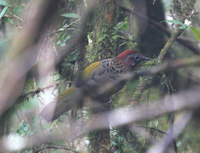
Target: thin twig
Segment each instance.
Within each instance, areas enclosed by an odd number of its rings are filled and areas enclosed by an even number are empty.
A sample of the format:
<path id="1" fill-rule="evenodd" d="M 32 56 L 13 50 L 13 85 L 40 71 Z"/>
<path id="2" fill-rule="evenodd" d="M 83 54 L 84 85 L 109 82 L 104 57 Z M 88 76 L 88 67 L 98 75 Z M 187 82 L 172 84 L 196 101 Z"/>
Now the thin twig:
<path id="1" fill-rule="evenodd" d="M 186 111 L 188 112 L 183 112 L 181 113 L 181 117 L 178 118 L 181 118 L 177 121 L 175 123 L 174 127 L 172 127 L 168 130 L 167 135 L 166 135 L 160 140 L 155 143 L 147 152 L 148 153 L 162 153 L 167 150 L 168 150 L 170 144 L 179 133 L 181 133 L 184 128 L 188 123 L 190 120 L 192 116 L 192 112 L 190 111 Z"/>
<path id="2" fill-rule="evenodd" d="M 181 35 L 182 32 L 183 31 L 179 30 L 173 34 L 172 35 L 168 40 L 164 47 L 161 51 L 159 55 L 153 64 L 159 65 L 165 56 L 169 51 L 169 50 L 178 37 Z M 148 84 L 150 84 L 153 78 L 151 77 L 144 79 L 142 78 L 139 83 L 138 91 L 136 91 L 134 95 L 134 98 L 138 103 L 144 90 L 146 90 L 148 88 Z"/>
<path id="3" fill-rule="evenodd" d="M 8 18 L 14 18 L 20 21 L 20 22 L 24 22 L 23 21 L 21 18 L 14 14 L 8 15 L 5 14 L 3 17 Z"/>
<path id="4" fill-rule="evenodd" d="M 80 19 L 80 18 L 72 22 L 66 26 L 63 27 L 63 28 L 56 30 L 58 31 L 52 32 L 51 35 L 50 33 L 48 37 L 51 37 L 56 34 L 60 32 L 63 32 L 64 31 L 71 26 L 81 20 Z"/>
<path id="5" fill-rule="evenodd" d="M 39 88 L 33 91 L 31 91 L 19 97 L 27 98 L 25 97 L 27 97 L 31 95 L 32 96 L 33 96 L 40 93 L 41 92 L 43 92 L 48 89 L 55 87 L 55 85 L 49 85 L 43 88 Z"/>
<path id="6" fill-rule="evenodd" d="M 60 135 L 64 141 L 67 148 L 70 149 L 70 146 L 65 137 L 60 128 L 57 124 L 55 120 L 53 123 L 53 125 L 55 125 Z"/>
<path id="7" fill-rule="evenodd" d="M 151 127 L 145 126 L 139 126 L 137 127 L 147 128 L 145 129 L 150 129 L 151 131 L 155 131 L 161 133 L 161 134 L 165 134 L 166 136 L 167 133 L 159 129 Z M 176 145 L 176 140 L 174 139 L 172 140 L 173 142 L 174 151 L 177 153 L 178 152 L 177 143 Z"/>

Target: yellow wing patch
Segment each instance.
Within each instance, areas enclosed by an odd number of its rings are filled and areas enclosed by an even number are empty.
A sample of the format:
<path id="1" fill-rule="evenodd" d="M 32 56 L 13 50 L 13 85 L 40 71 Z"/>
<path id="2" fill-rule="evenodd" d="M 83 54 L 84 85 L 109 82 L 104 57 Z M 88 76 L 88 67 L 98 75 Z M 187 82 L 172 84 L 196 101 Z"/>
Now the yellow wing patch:
<path id="1" fill-rule="evenodd" d="M 101 66 L 99 62 L 96 62 L 92 64 L 87 67 L 83 72 L 84 77 L 87 78 L 90 76 L 94 69 L 98 69 L 102 67 Z"/>
<path id="2" fill-rule="evenodd" d="M 62 107 L 62 102 L 64 105 L 63 101 L 67 103 L 69 101 L 74 97 L 72 96 L 76 96 L 76 94 L 75 90 L 73 86 L 71 86 L 71 87 L 64 91 L 58 98 L 57 105 L 61 104 Z M 96 62 L 92 64 L 87 67 L 83 72 L 83 77 L 87 79 L 88 78 L 89 78 L 91 74 L 95 71 L 99 71 L 97 70 L 101 68 L 101 66 L 99 62 Z"/>
<path id="3" fill-rule="evenodd" d="M 61 107 L 62 107 L 72 99 L 74 98 L 72 97 L 74 97 L 76 93 L 75 94 L 74 88 L 72 85 L 71 87 L 67 89 L 58 97 L 55 111 L 59 110 Z"/>
<path id="4" fill-rule="evenodd" d="M 71 87 L 65 90 L 59 97 L 59 99 L 61 99 L 67 95 L 68 96 L 70 96 L 72 93 L 72 96 L 75 92 L 74 91 L 74 87 L 72 85 Z"/>

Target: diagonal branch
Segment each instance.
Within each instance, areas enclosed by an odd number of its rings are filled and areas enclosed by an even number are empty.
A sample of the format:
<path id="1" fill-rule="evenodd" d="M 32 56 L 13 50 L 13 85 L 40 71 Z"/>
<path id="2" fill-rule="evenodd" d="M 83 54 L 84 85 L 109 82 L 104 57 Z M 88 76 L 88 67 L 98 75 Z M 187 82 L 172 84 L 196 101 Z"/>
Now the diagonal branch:
<path id="1" fill-rule="evenodd" d="M 148 22 L 158 28 L 161 32 L 165 33 L 167 36 L 171 37 L 171 32 L 167 29 L 161 24 L 153 20 L 142 14 L 128 8 L 122 5 L 118 4 L 120 7 L 130 12 L 131 12 L 137 16 L 138 16 L 148 21 L 150 21 Z M 177 38 L 177 42 L 184 46 L 190 50 L 195 54 L 199 55 L 200 53 L 200 49 L 196 47 L 193 46 L 195 45 L 192 45 L 191 41 L 188 40 L 183 38 Z"/>
<path id="2" fill-rule="evenodd" d="M 177 30 L 176 32 L 172 34 L 172 35 L 168 40 L 164 47 L 161 51 L 159 55 L 151 64 L 152 65 L 159 65 L 163 59 L 165 55 L 169 52 L 169 50 L 178 37 L 182 34 L 183 31 L 181 30 Z M 150 77 L 144 78 L 141 79 L 139 83 L 138 89 L 135 93 L 134 96 L 134 100 L 139 101 L 144 90 L 147 89 L 149 84 L 151 84 L 153 78 L 151 75 Z"/>

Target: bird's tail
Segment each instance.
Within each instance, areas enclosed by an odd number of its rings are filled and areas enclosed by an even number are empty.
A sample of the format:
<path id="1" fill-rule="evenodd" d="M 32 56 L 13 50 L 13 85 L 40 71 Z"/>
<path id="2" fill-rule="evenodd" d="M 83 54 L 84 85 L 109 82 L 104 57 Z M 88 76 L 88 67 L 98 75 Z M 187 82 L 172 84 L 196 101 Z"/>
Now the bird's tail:
<path id="1" fill-rule="evenodd" d="M 40 116 L 42 116 L 45 120 L 50 121 L 52 121 L 56 119 L 62 115 L 65 112 L 69 110 L 76 105 L 78 101 L 77 97 L 81 95 L 76 93 L 78 92 L 74 90 L 76 89 L 72 86 L 62 93 L 62 95 L 58 96 L 58 97 L 57 101 L 51 102 L 45 106 L 43 110 L 40 112 Z"/>

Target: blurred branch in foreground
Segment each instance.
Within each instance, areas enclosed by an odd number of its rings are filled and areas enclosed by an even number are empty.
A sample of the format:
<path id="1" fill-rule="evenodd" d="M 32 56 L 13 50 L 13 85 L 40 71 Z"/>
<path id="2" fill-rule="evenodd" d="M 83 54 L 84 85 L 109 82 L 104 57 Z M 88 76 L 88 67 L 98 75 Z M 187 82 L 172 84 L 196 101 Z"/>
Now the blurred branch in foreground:
<path id="1" fill-rule="evenodd" d="M 44 0 L 40 2 L 36 1 L 31 5 L 30 11 L 28 19 L 27 24 L 23 30 L 13 38 L 11 45 L 8 50 L 7 58 L 6 63 L 6 70 L 1 70 L 2 74 L 0 87 L 4 87 L 3 91 L 0 95 L 1 99 L 0 108 L 0 112 L 1 114 L 14 104 L 14 102 L 20 94 L 23 87 L 25 77 L 27 72 L 36 64 L 36 60 L 38 56 L 39 49 L 37 45 L 38 42 L 42 37 L 46 27 L 52 22 L 54 14 L 55 14 L 57 7 L 59 3 L 58 1 L 52 1 Z M 64 51 L 61 51 L 56 60 L 57 64 L 61 63 L 65 55 L 69 53 L 73 47 L 78 43 L 81 38 L 84 31 L 86 20 L 89 14 L 94 8 L 96 1 L 90 1 L 88 8 L 85 9 L 85 13 L 82 14 L 80 29 L 80 31 L 74 41 L 73 40 L 71 45 L 64 49 Z M 51 70 L 54 65 L 49 65 L 49 69 L 42 71 L 47 74 L 50 68 Z M 15 50 L 15 52 L 11 51 Z"/>
<path id="2" fill-rule="evenodd" d="M 179 117 L 178 122 L 177 120 L 173 126 L 175 127 L 171 127 L 168 131 L 166 136 L 164 136 L 162 140 L 160 140 L 153 145 L 147 152 L 148 153 L 161 153 L 165 151 L 166 150 L 170 150 L 168 149 L 167 149 L 172 142 L 175 138 L 176 136 L 180 134 L 180 133 L 184 128 L 190 120 L 192 116 L 192 112 L 190 111 L 186 112 L 183 112 Z"/>
<path id="3" fill-rule="evenodd" d="M 196 140 L 191 136 L 198 127 L 192 125 L 193 121 L 198 125 L 200 105 L 200 86 L 196 83 L 200 83 L 200 56 L 196 56 L 187 51 L 188 47 L 194 54 L 199 54 L 199 49 L 189 44 L 191 36 L 185 35 L 187 39 L 181 37 L 185 31 L 180 25 L 172 24 L 168 30 L 156 22 L 132 9 L 122 10 L 123 6 L 109 7 L 110 3 L 116 4 L 114 0 L 110 1 L 88 0 L 81 1 L 71 0 L 50 0 L 20 1 L 23 9 L 29 7 L 24 18 L 14 11 L 18 9 L 19 4 L 13 8 L 4 1 L 0 1 L 1 9 L 1 15 L 8 20 L 16 20 L 24 25 L 12 36 L 12 41 L 8 43 L 5 55 L 2 59 L 0 83 L 0 152 L 23 152 L 27 151 L 36 152 L 57 152 L 61 151 L 68 152 L 87 152 L 89 148 L 89 138 L 88 133 L 95 131 L 102 131 L 91 139 L 102 152 L 110 151 L 113 144 L 115 144 L 118 152 L 132 151 L 153 153 L 158 152 L 180 152 L 188 146 L 189 150 L 198 150 L 194 146 Z M 156 50 L 160 55 L 156 58 L 145 63 L 135 72 L 119 77 L 120 81 L 127 82 L 126 86 L 116 95 L 102 96 L 116 84 L 108 82 L 103 82 L 96 88 L 85 89 L 81 84 L 81 78 L 74 82 L 80 85 L 76 95 L 71 96 L 76 100 L 81 100 L 81 109 L 76 112 L 75 118 L 71 119 L 70 112 L 63 111 L 64 115 L 52 123 L 48 123 L 39 117 L 38 111 L 45 102 L 56 102 L 61 93 L 70 87 L 75 73 L 96 60 L 106 59 L 108 55 L 112 57 L 125 49 L 136 48 L 138 44 L 132 42 L 134 31 L 129 20 L 134 15 L 139 16 L 150 23 L 152 27 L 163 32 L 170 37 L 162 50 Z M 185 24 L 185 20 L 190 18 L 193 13 L 193 5 L 196 0 L 186 1 L 173 0 L 172 2 L 179 6 L 172 8 L 179 12 L 179 17 L 174 20 Z M 66 63 L 66 76 L 62 75 L 59 68 Z M 143 5 L 138 10 L 148 6 L 145 0 L 141 0 L 137 2 Z M 91 108 L 104 109 L 95 114 L 91 114 Z M 171 70 L 179 75 L 168 79 L 167 74 L 171 74 Z M 177 41 L 182 44 L 184 48 L 179 49 L 180 45 L 171 46 Z M 101 103 L 99 99 L 104 99 L 106 96 L 112 100 L 106 99 L 106 103 Z M 183 131 L 187 124 L 191 133 Z M 164 59 L 169 52 L 173 54 L 169 59 Z M 105 110 L 106 105 L 112 102 L 113 106 Z M 119 138 L 122 140 L 120 145 L 114 143 Z M 82 107 L 82 100 L 90 107 Z M 136 89 L 137 79 L 139 79 L 139 90 Z M 49 118 L 55 112 L 51 110 L 50 114 L 46 114 Z M 118 15 L 112 17 L 113 11 L 117 11 Z M 180 85 L 172 84 L 180 79 Z M 0 52 L 1 56 L 1 41 L 9 38 L 0 39 Z M 125 134 L 119 135 L 122 127 Z M 168 89 L 160 91 L 163 85 Z M 6 9 L 13 14 L 5 14 Z M 106 24 L 110 24 L 110 28 L 104 27 Z M 148 51 L 154 57 L 154 51 Z M 108 8 L 108 12 L 104 9 L 105 4 Z M 121 4 L 128 6 L 124 0 Z M 159 0 L 152 2 L 153 6 Z M 155 9 L 151 14 L 157 14 Z M 124 39 L 123 33 L 129 39 Z M 198 27 L 195 34 L 199 34 Z M 148 45 L 151 50 L 153 45 Z M 104 24 L 103 18 L 107 19 Z M 182 14 L 189 15 L 181 17 Z M 89 74 L 93 68 L 88 70 Z M 188 144 L 189 139 L 192 145 Z M 61 15 L 65 13 L 65 18 Z M 26 90 L 26 86 L 31 87 Z M 62 101 L 67 102 L 66 98 Z M 21 103 L 20 107 L 16 108 Z"/>
<path id="4" fill-rule="evenodd" d="M 1 103 L 0 104 L 0 115 L 2 115 L 7 109 L 13 105 L 20 94 L 23 87 L 26 74 L 35 64 L 38 53 L 37 43 L 41 38 L 46 26 L 51 22 L 53 16 L 56 11 L 56 7 L 59 1 L 44 0 L 39 2 L 37 1 L 34 2 L 30 11 L 28 19 L 27 24 L 22 31 L 15 35 L 12 40 L 11 44 L 8 49 L 6 56 L 6 60 L 5 62 L 6 68 L 1 70 L 1 74 L 2 74 L 1 78 L 0 87 L 2 91 L 0 94 Z"/>
<path id="5" fill-rule="evenodd" d="M 67 128 L 64 124 L 60 127 L 68 142 L 70 142 L 80 136 L 89 132 L 89 131 L 106 128 L 113 127 L 119 127 L 119 126 L 132 124 L 134 122 L 143 120 L 148 119 L 152 119 L 170 112 L 185 110 L 198 109 L 200 105 L 200 96 L 199 91 L 200 93 L 200 88 L 199 86 L 187 90 L 178 94 L 172 94 L 170 99 L 168 96 L 156 102 L 153 102 L 151 106 L 149 105 L 142 105 L 134 107 L 126 108 L 122 108 L 101 114 L 94 115 L 90 117 L 88 121 L 84 122 L 77 122 L 71 126 L 73 128 Z M 24 137 L 11 135 L 7 137 L 2 138 L 0 144 L 1 149 L 3 152 L 20 150 L 26 148 L 32 148 L 32 147 L 47 143 L 52 143 L 58 140 L 61 140 L 60 136 L 53 131 L 51 131 L 51 135 L 49 132 L 41 134 L 28 137 Z M 176 130 L 172 138 L 182 131 L 185 124 L 189 121 L 191 114 L 186 114 L 187 117 L 183 119 L 181 116 L 181 123 L 175 124 L 174 127 Z M 11 140 L 18 145 L 8 145 Z M 172 141 L 171 137 L 169 141 Z M 173 102 L 170 100 L 173 99 Z M 178 125 L 178 128 L 175 127 Z M 19 148 L 14 147 L 16 146 Z"/>
<path id="6" fill-rule="evenodd" d="M 152 67 L 154 65 L 160 65 L 163 61 L 164 58 L 169 51 L 172 46 L 176 40 L 183 32 L 183 30 L 177 29 L 176 30 L 171 36 L 168 40 L 163 48 L 160 52 L 159 56 L 156 58 L 154 63 L 151 63 Z M 142 78 L 139 83 L 138 88 L 138 89 L 134 94 L 134 99 L 139 102 L 143 92 L 147 89 L 149 84 L 151 84 L 151 83 L 153 79 L 151 76 L 147 78 L 146 79 Z"/>

